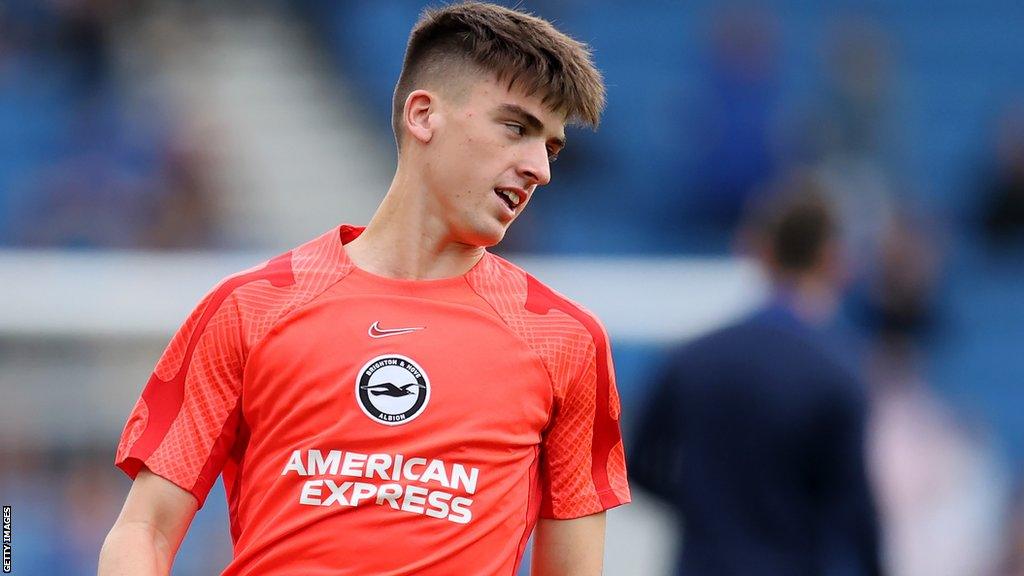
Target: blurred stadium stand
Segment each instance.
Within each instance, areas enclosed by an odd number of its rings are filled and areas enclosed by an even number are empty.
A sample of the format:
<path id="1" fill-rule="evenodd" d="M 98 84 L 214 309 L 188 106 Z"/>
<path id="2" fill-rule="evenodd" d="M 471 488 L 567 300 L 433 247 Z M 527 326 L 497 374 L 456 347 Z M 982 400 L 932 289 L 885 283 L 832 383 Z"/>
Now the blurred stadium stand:
<path id="1" fill-rule="evenodd" d="M 335 224 L 336 214 L 349 214 L 358 221 L 368 220 L 379 201 L 378 191 L 386 188 L 390 178 L 394 153 L 390 139 L 367 130 L 361 106 L 330 71 L 299 23 L 256 8 L 240 18 L 235 12 L 207 14 L 174 37 L 174 49 L 167 48 L 168 84 L 189 110 L 208 121 L 223 152 L 214 175 L 223 192 L 219 200 L 226 226 L 221 230 L 234 246 L 289 246 L 303 242 L 311 229 L 325 229 Z"/>
<path id="2" fill-rule="evenodd" d="M 950 460 L 986 473 L 963 479 L 964 491 L 989 496 L 930 510 L 934 534 L 899 541 L 891 560 L 897 575 L 1022 574 L 993 568 L 1010 538 L 1024 543 L 1024 521 L 1008 522 L 1007 492 L 1020 483 L 1024 451 L 1024 246 L 1021 220 L 1000 217 L 1023 203 L 1024 133 L 1017 119 L 1024 94 L 1024 3 L 1014 0 L 773 1 L 748 3 L 565 1 L 519 3 L 591 44 L 608 84 L 609 105 L 600 132 L 573 131 L 548 186 L 512 230 L 503 249 L 537 275 L 599 312 L 613 337 L 626 426 L 664 343 L 722 323 L 753 304 L 763 290 L 755 273 L 728 255 L 736 214 L 768 178 L 792 165 L 812 166 L 829 177 L 847 210 L 855 277 L 849 324 L 868 341 L 897 325 L 911 325 L 917 379 L 936 391 L 966 447 L 975 459 Z M 394 160 L 390 121 L 391 95 L 409 30 L 424 2 L 336 2 L 327 0 L 126 2 L 6 0 L 0 4 L 0 408 L 0 496 L 15 507 L 15 574 L 92 574 L 99 545 L 128 486 L 110 464 L 120 428 L 174 326 L 217 278 L 316 235 L 339 221 L 365 223 L 386 188 Z M 638 505 L 614 512 L 607 573 L 662 574 L 669 528 L 640 494 Z M 177 574 L 206 574 L 223 565 L 229 552 L 223 497 L 213 496 L 193 528 L 176 565 Z M 907 213 L 928 247 L 887 265 L 885 237 L 901 220 Z M 969 526 L 990 545 L 914 550 L 956 533 L 954 526 Z M 894 308 L 886 290 L 909 283 L 920 313 Z M 935 268 L 918 279 L 890 276 L 932 252 Z M 986 557 L 940 570 L 917 561 L 922 556 L 971 558 L 972 552 Z M 608 267 L 617 267 L 621 281 L 591 280 Z M 925 478 L 923 490 L 952 484 Z"/>

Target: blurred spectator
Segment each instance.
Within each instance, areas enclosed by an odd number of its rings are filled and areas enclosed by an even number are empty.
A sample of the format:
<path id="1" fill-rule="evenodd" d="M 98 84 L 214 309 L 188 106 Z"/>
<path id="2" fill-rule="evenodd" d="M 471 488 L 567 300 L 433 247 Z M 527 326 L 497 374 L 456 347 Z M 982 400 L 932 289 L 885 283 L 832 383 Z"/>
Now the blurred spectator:
<path id="1" fill-rule="evenodd" d="M 997 576 L 1024 576 L 1024 483 L 1018 486 L 1014 505 L 1008 515 L 1007 544 L 1005 558 L 1000 570 L 997 572 Z"/>
<path id="2" fill-rule="evenodd" d="M 922 374 L 915 350 L 906 341 L 892 340 L 876 350 L 872 362 L 871 379 L 874 395 L 870 428 L 872 469 L 878 490 L 879 507 L 884 526 L 886 567 L 893 576 L 951 576 L 992 574 L 1002 546 L 1000 531 L 1004 511 L 1007 477 L 1004 465 L 995 452 L 987 435 L 967 427 L 933 391 Z"/>
<path id="3" fill-rule="evenodd" d="M 115 0 L 63 0 L 37 3 L 18 0 L 0 7 L 0 244 L 41 247 L 154 248 L 206 246 L 211 242 L 212 196 L 198 139 L 172 139 L 167 136 L 181 131 L 169 125 L 162 102 L 137 103 L 137 95 L 115 81 L 114 30 L 127 6 Z"/>
<path id="4" fill-rule="evenodd" d="M 213 225 L 212 185 L 208 174 L 208 156 L 200 140 L 179 130 L 176 138 L 164 137 L 155 117 L 131 118 L 119 111 L 90 109 L 81 115 L 72 140 L 62 160 L 49 166 L 34 179 L 24 182 L 25 198 L 18 206 L 9 234 L 15 243 L 20 246 L 107 248 L 193 248 L 211 245 Z"/>
<path id="5" fill-rule="evenodd" d="M 216 213 L 213 201 L 216 192 L 210 172 L 213 159 L 206 140 L 201 140 L 198 132 L 183 130 L 178 138 L 172 142 L 162 163 L 160 178 L 164 188 L 150 207 L 151 213 L 144 245 L 154 248 L 193 248 L 213 245 L 215 241 Z"/>
<path id="6" fill-rule="evenodd" d="M 937 327 L 936 287 L 942 263 L 934 232 L 926 235 L 923 221 L 916 221 L 904 210 L 893 217 L 887 230 L 880 235 L 878 262 L 868 282 L 865 316 L 867 327 L 883 345 L 901 346 L 911 341 L 918 342 L 932 334 Z"/>
<path id="7" fill-rule="evenodd" d="M 701 158 L 696 165 L 697 198 L 693 216 L 695 222 L 714 227 L 708 232 L 733 233 L 742 209 L 751 194 L 773 176 L 775 161 L 772 139 L 774 117 L 777 111 L 780 78 L 778 56 L 777 24 L 774 15 L 765 9 L 744 5 L 734 5 L 717 12 L 711 24 L 705 75 L 707 90 L 698 126 L 682 127 L 701 135 Z"/>
<path id="8" fill-rule="evenodd" d="M 891 40 L 884 30 L 871 21 L 861 18 L 846 18 L 838 22 L 827 38 L 828 69 L 826 76 L 826 102 L 829 112 L 828 129 L 832 135 L 828 144 L 830 153 L 874 157 L 882 155 L 892 140 L 888 119 L 892 88 L 891 77 Z"/>
<path id="9" fill-rule="evenodd" d="M 1024 238 L 1024 103 L 1019 103 L 1007 110 L 1000 120 L 994 145 L 994 161 L 984 178 L 979 196 L 982 207 L 981 223 L 984 234 L 991 244 L 1001 248 L 1011 245 L 1021 245 Z"/>
<path id="10" fill-rule="evenodd" d="M 894 136 L 891 132 L 889 113 L 892 95 L 890 64 L 892 42 L 883 29 L 868 20 L 853 18 L 840 21 L 828 37 L 827 51 L 829 67 L 826 77 L 824 130 L 828 132 L 818 165 L 821 173 L 835 192 L 849 255 L 849 264 L 854 275 L 869 273 L 881 256 L 880 241 L 894 215 L 894 187 L 890 168 L 895 163 Z"/>
<path id="11" fill-rule="evenodd" d="M 69 65 L 72 84 L 82 98 L 91 96 L 103 90 L 112 78 L 111 29 L 113 24 L 115 0 L 62 0 L 51 2 L 57 21 L 55 29 L 55 45 L 59 58 Z"/>
<path id="12" fill-rule="evenodd" d="M 986 433 L 969 427 L 933 390 L 922 369 L 921 346 L 939 324 L 935 293 L 942 263 L 934 232 L 904 214 L 893 221 L 890 229 L 883 235 L 881 257 L 868 291 L 868 327 L 874 341 L 868 374 L 872 390 L 871 459 L 884 526 L 887 569 L 895 576 L 953 576 L 993 573 L 1001 544 L 999 534 L 1005 502 L 1006 472 Z"/>
<path id="13" fill-rule="evenodd" d="M 875 575 L 880 573 L 877 527 L 865 467 L 864 435 L 867 405 L 861 384 L 821 332 L 835 313 L 843 277 L 835 215 L 818 181 L 806 174 L 795 174 L 785 180 L 755 207 L 747 238 L 772 281 L 775 294 L 770 304 L 746 319 L 674 351 L 646 412 L 642 413 L 631 461 L 633 480 L 670 504 L 681 516 L 684 538 L 678 573 L 690 576 L 841 574 Z"/>
<path id="14" fill-rule="evenodd" d="M 782 124 L 787 130 L 779 135 L 789 161 L 811 164 L 826 182 L 837 206 L 851 276 L 859 276 L 872 268 L 879 256 L 879 241 L 893 216 L 894 202 L 893 165 L 898 166 L 900 160 L 891 118 L 893 94 L 892 53 L 893 44 L 883 28 L 864 18 L 850 16 L 838 20 L 824 37 L 825 72 L 818 96 L 810 103 L 798 106 L 793 118 Z"/>

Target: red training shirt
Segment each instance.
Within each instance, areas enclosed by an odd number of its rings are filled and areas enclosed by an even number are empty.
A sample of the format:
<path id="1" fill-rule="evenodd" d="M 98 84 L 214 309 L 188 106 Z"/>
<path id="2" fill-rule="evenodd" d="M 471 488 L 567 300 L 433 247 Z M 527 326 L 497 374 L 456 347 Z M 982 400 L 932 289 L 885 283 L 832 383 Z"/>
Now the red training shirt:
<path id="1" fill-rule="evenodd" d="M 419 282 L 378 277 L 355 267 L 343 249 L 363 229 L 343 226 L 258 267 L 227 278 L 203 299 L 169 344 L 126 423 L 115 463 L 133 478 L 143 466 L 193 494 L 201 506 L 218 474 L 224 476 L 235 556 L 223 574 L 515 574 L 537 517 L 569 519 L 599 512 L 630 501 L 618 418 L 620 413 L 607 334 L 596 318 L 505 260 L 488 253 L 464 276 Z"/>

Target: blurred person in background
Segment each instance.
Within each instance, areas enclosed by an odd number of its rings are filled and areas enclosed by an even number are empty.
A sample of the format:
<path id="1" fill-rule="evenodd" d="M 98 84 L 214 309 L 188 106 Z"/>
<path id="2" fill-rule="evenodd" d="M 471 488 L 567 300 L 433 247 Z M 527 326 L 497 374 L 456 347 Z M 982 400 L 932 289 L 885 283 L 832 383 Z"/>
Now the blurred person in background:
<path id="1" fill-rule="evenodd" d="M 884 531 L 886 570 L 894 576 L 952 576 L 993 574 L 1005 543 L 1002 535 L 1009 480 L 1005 465 L 995 448 L 989 431 L 980 423 L 968 421 L 935 392 L 925 369 L 925 349 L 928 342 L 937 338 L 942 322 L 936 292 L 944 259 L 932 223 L 901 210 L 880 239 L 881 252 L 877 268 L 868 280 L 866 299 L 860 306 L 869 337 L 868 379 L 872 404 L 869 428 L 869 454 Z"/>
<path id="2" fill-rule="evenodd" d="M 100 574 L 167 573 L 188 527 L 221 473 L 228 495 L 234 556 L 224 573 L 453 574 L 508 574 L 516 572 L 534 528 L 533 573 L 542 576 L 595 575 L 602 572 L 606 510 L 630 501 L 619 427 L 619 408 L 608 339 L 598 319 L 486 249 L 498 243 L 538 189 L 551 181 L 551 162 L 565 144 L 565 124 L 576 121 L 596 127 L 604 107 L 604 85 L 586 47 L 540 18 L 494 5 L 469 2 L 425 11 L 412 30 L 393 100 L 392 122 L 400 159 L 389 190 L 367 227 L 343 225 L 258 267 L 227 278 L 200 303 L 167 347 L 125 426 L 115 461 L 135 482 L 100 554 Z"/>
<path id="3" fill-rule="evenodd" d="M 892 132 L 891 112 L 894 90 L 894 44 L 885 28 L 865 16 L 849 16 L 837 20 L 832 24 L 822 49 L 826 59 L 825 85 L 823 95 L 827 118 L 822 128 L 830 133 L 824 143 L 827 155 L 859 158 L 882 162 L 896 140 Z"/>
<path id="4" fill-rule="evenodd" d="M 1010 106 L 1003 112 L 996 130 L 992 162 L 988 163 L 978 195 L 981 207 L 980 228 L 983 235 L 990 245 L 999 249 L 1018 248 L 1024 244 L 1024 100 Z"/>
<path id="5" fill-rule="evenodd" d="M 812 101 L 796 107 L 779 137 L 789 161 L 809 164 L 824 181 L 836 205 L 845 254 L 845 264 L 853 281 L 857 282 L 875 265 L 879 257 L 879 243 L 892 218 L 894 207 L 894 175 L 900 159 L 897 132 L 892 119 L 895 87 L 894 60 L 894 43 L 884 27 L 863 16 L 846 16 L 833 22 L 820 47 L 825 69 Z"/>
<path id="6" fill-rule="evenodd" d="M 672 351 L 647 409 L 640 416 L 629 467 L 634 481 L 668 503 L 679 516 L 683 538 L 677 573 L 687 576 L 881 574 L 877 524 L 865 463 L 866 396 L 861 383 L 838 349 L 823 334 L 836 310 L 844 280 L 835 212 L 817 178 L 798 171 L 785 178 L 753 208 L 744 234 L 775 288 L 770 303 L 746 319 Z"/>
<path id="7" fill-rule="evenodd" d="M 129 18 L 130 4 L 111 0 L 77 0 L 50 2 L 15 1 L 0 5 L 0 245 L 60 248 L 197 248 L 212 244 L 213 190 L 205 176 L 204 151 L 193 138 L 183 137 L 169 111 L 166 95 L 145 96 L 127 82 L 117 57 L 116 32 Z"/>
<path id="8" fill-rule="evenodd" d="M 1009 512 L 1007 520 L 1008 524 L 1005 555 L 1001 564 L 1000 569 L 996 572 L 997 576 L 1024 576 L 1024 482 L 1018 488 L 1014 504 Z"/>
<path id="9" fill-rule="evenodd" d="M 780 75 L 778 24 L 774 14 L 764 7 L 739 2 L 716 11 L 710 25 L 704 74 L 706 84 L 697 125 L 682 128 L 702 135 L 701 159 L 695 163 L 696 204 L 689 210 L 695 225 L 707 227 L 703 234 L 725 238 L 734 232 L 744 206 L 752 195 L 762 189 L 775 172 L 777 159 L 772 140 L 779 105 Z"/>
<path id="10" fill-rule="evenodd" d="M 211 172 L 213 156 L 209 142 L 211 136 L 198 127 L 192 126 L 179 131 L 162 155 L 160 182 L 162 186 L 152 202 L 147 205 L 145 234 L 140 240 L 144 245 L 160 249 L 177 249 L 216 245 L 219 239 L 215 234 L 217 211 L 213 201 L 217 191 Z"/>

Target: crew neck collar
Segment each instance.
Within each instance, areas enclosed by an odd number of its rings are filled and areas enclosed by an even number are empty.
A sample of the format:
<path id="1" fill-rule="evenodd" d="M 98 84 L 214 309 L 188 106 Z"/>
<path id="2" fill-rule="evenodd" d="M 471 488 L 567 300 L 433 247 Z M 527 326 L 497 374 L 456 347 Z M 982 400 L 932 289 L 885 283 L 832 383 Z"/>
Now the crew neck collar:
<path id="1" fill-rule="evenodd" d="M 484 265 L 484 261 L 490 257 L 490 253 L 486 250 L 481 258 L 468 270 L 462 274 L 443 278 L 427 279 L 412 279 L 388 277 L 373 273 L 359 267 L 350 258 L 344 246 L 359 237 L 365 230 L 365 226 L 359 226 L 347 224 L 343 224 L 339 227 L 337 236 L 342 245 L 343 253 L 343 258 L 352 268 L 352 273 L 382 284 L 410 287 L 414 286 L 421 287 L 444 287 L 461 284 L 467 281 L 467 278 Z"/>

